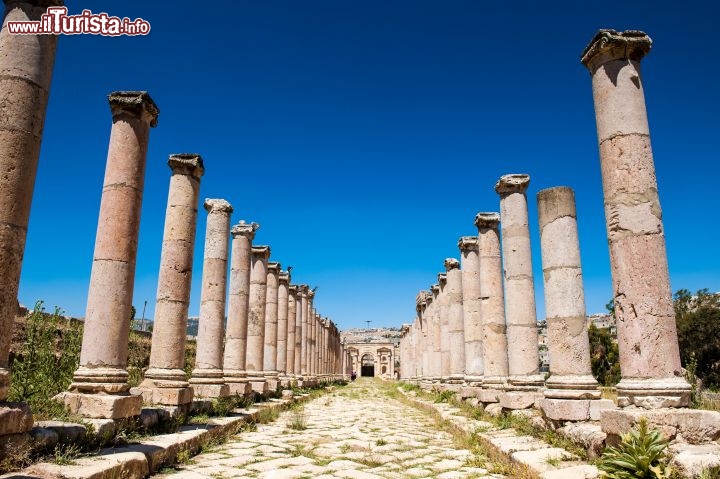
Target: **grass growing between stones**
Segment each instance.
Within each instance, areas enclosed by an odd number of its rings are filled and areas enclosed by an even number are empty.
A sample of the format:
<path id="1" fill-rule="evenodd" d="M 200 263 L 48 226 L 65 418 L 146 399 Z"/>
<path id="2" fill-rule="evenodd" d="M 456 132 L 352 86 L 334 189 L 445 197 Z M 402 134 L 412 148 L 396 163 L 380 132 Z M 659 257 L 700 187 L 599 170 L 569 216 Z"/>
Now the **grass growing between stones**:
<path id="1" fill-rule="evenodd" d="M 439 412 L 431 406 L 415 402 L 402 395 L 389 392 L 389 388 L 396 388 L 396 384 L 392 383 L 385 386 L 387 395 L 394 397 L 399 401 L 424 413 L 433 419 L 437 428 L 448 433 L 452 436 L 456 447 L 470 451 L 472 456 L 466 460 L 466 465 L 487 469 L 491 474 L 500 474 L 517 479 L 536 479 L 537 475 L 524 465 L 513 463 L 510 458 L 484 439 L 476 434 L 469 434 L 450 421 L 442 418 Z M 415 391 L 419 396 L 433 403 L 438 394 L 431 394 L 413 388 L 409 391 Z M 455 399 L 448 401 L 454 405 Z M 460 410 L 464 412 L 465 408 Z"/>
<path id="2" fill-rule="evenodd" d="M 307 429 L 307 417 L 303 407 L 293 408 L 292 410 L 290 419 L 287 424 L 287 428 L 298 431 L 302 431 Z"/>

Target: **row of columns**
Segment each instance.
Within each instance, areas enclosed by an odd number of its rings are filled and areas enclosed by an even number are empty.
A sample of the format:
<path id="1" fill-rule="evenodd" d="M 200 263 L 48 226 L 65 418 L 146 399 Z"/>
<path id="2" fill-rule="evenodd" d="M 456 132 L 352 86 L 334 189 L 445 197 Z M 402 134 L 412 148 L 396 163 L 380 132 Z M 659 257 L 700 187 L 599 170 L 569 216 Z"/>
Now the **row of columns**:
<path id="1" fill-rule="evenodd" d="M 160 265 L 150 363 L 141 386 L 131 391 L 127 373 L 128 343 L 149 130 L 157 125 L 159 109 L 146 91 L 120 91 L 109 94 L 112 124 L 87 303 L 80 362 L 69 390 L 56 397 L 74 413 L 93 418 L 122 418 L 139 415 L 142 402 L 185 407 L 196 397 L 218 397 L 233 393 L 266 392 L 269 386 L 288 385 L 291 380 L 310 382 L 339 376 L 342 353 L 338 330 L 330 320 L 321 317 L 312 306 L 314 292 L 306 285 L 291 285 L 289 271 L 281 271 L 279 263 L 268 263 L 270 247 L 251 245 L 257 225 L 241 222 L 230 229 L 231 204 L 219 198 L 204 201 L 208 212 L 196 364 L 189 382 L 184 372 L 186 332 L 200 186 L 205 167 L 199 154 L 176 154 L 169 157 L 171 174 Z M 0 202 L 0 331 L 0 411 L 5 418 L 20 414 L 3 433 L 20 433 L 33 425 L 27 405 L 5 403 L 10 384 L 9 353 L 23 253 L 57 42 L 56 35 L 9 35 L 6 25 L 11 21 L 39 21 L 48 6 L 62 6 L 62 0 L 7 0 L 0 40 L 0 96 L 4 104 L 0 127 L 0 168 L 6 172 L 0 179 L 3 196 Z M 230 282 L 226 284 L 228 263 L 230 267 Z M 226 293 L 228 297 L 226 328 Z"/>
<path id="2" fill-rule="evenodd" d="M 599 419 L 599 410 L 612 406 L 600 398 L 597 381 L 592 377 L 574 194 L 568 186 L 541 190 L 537 196 L 550 368 L 548 380 L 539 373 L 539 349 L 526 190 L 530 180 L 528 175 L 516 174 L 502 176 L 494 187 L 499 196 L 500 213 L 479 213 L 475 219 L 478 235 L 459 238 L 460 261 L 451 257 L 444 262 L 445 272 L 438 275 L 438 284 L 416 295 L 416 320 L 402 328 L 401 350 L 401 377 L 428 385 L 438 383 L 510 409 L 540 406 L 547 418 L 565 420 Z M 622 378 L 617 387 L 620 407 L 633 405 L 648 408 L 688 406 L 690 388 L 681 373 L 660 208 L 652 158 L 639 63 L 650 48 L 650 38 L 642 32 L 601 30 L 584 51 L 581 60 L 591 73 L 598 133 Z"/>
<path id="3" fill-rule="evenodd" d="M 130 390 L 127 380 L 128 317 L 131 303 L 148 130 L 157 123 L 158 108 L 146 92 L 115 92 L 109 96 L 113 123 L 90 286 L 80 365 L 69 391 L 60 397 L 72 412 L 91 417 L 123 418 L 139 414 L 142 400 L 148 403 L 183 407 L 196 398 L 215 398 L 232 394 L 268 393 L 295 380 L 308 382 L 339 376 L 337 365 L 339 334 L 333 323 L 318 314 L 313 306 L 314 291 L 306 285 L 291 285 L 290 268 L 283 272 L 280 263 L 269 261 L 271 250 L 267 245 L 252 245 L 259 224 L 242 221 L 231 228 L 232 205 L 223 199 L 207 199 L 204 203 L 207 216 L 196 363 L 189 382 L 184 372 L 186 331 L 190 294 L 200 180 L 204 173 L 203 159 L 197 154 L 172 154 L 168 161 L 171 175 L 158 282 L 156 310 L 149 367 L 140 386 Z M 305 356 L 307 365 L 304 370 L 298 358 Z M 225 282 L 230 264 L 229 285 Z"/>

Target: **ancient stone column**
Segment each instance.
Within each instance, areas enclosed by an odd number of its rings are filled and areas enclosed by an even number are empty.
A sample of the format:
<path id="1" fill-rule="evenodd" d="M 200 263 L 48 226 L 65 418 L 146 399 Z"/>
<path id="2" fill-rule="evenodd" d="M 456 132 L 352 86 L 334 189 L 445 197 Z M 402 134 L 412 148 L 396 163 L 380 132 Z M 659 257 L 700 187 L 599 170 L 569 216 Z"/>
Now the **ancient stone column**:
<path id="1" fill-rule="evenodd" d="M 591 73 L 596 116 L 615 307 L 622 378 L 617 386 L 619 406 L 632 404 L 647 408 L 688 406 L 690 387 L 682 376 L 674 311 L 670 286 L 664 233 L 639 61 L 650 51 L 651 40 L 644 32 L 600 30 L 583 52 L 581 60 Z"/>
<path id="2" fill-rule="evenodd" d="M 303 312 L 302 297 L 305 295 L 303 285 L 297 285 L 296 304 L 295 329 L 295 339 L 294 364 L 293 368 L 295 377 L 302 377 L 302 369 L 301 365 L 302 361 L 302 316 Z"/>
<path id="3" fill-rule="evenodd" d="M 453 384 L 461 384 L 464 380 L 465 358 L 463 307 L 462 282 L 462 276 L 459 266 L 458 260 L 454 258 L 447 258 L 444 263 L 446 270 L 447 279 L 448 311 L 448 328 L 450 355 L 450 373 L 448 379 L 448 383 Z"/>
<path id="4" fill-rule="evenodd" d="M 438 315 L 438 322 L 441 333 L 440 338 L 440 363 L 439 361 L 441 383 L 444 383 L 448 381 L 450 373 L 450 337 L 448 333 L 449 330 L 448 315 L 449 304 L 447 292 L 447 277 L 446 273 L 440 273 L 437 275 L 439 292 L 436 304 Z"/>
<path id="5" fill-rule="evenodd" d="M 247 342 L 246 369 L 253 391 L 260 394 L 268 393 L 268 384 L 263 370 L 264 360 L 264 343 L 266 312 L 268 261 L 270 250 L 270 246 L 253 246 L 251 252 L 251 270 L 249 294 L 249 306 Z"/>
<path id="6" fill-rule="evenodd" d="M 230 216 L 233 210 L 230 204 L 222 199 L 205 199 L 204 206 L 208 213 L 206 231 L 199 324 L 197 339 L 197 349 L 195 366 L 190 382 L 195 397 L 220 397 L 229 395 L 229 387 L 224 383 L 223 362 L 223 347 L 225 327 L 225 315 L 226 285 L 230 228 Z"/>
<path id="7" fill-rule="evenodd" d="M 420 304 L 421 308 L 418 318 L 419 333 L 418 338 L 418 350 L 420 362 L 420 379 L 426 382 L 431 379 L 430 366 L 430 346 L 429 323 L 429 314 L 432 310 L 433 297 L 431 291 L 423 291 L 423 299 Z"/>
<path id="8" fill-rule="evenodd" d="M 161 255 L 157 297 L 149 367 L 138 390 L 142 392 L 144 401 L 151 404 L 184 405 L 192 402 L 193 392 L 186 379 L 184 369 L 184 358 L 192 269 L 200 179 L 204 172 L 202 158 L 196 154 L 176 154 L 170 156 L 168 163 L 172 171 Z"/>
<path id="9" fill-rule="evenodd" d="M 232 247 L 228 302 L 228 312 L 224 356 L 224 371 L 225 381 L 230 390 L 230 394 L 246 395 L 252 392 L 247 376 L 246 369 L 247 339 L 249 308 L 249 298 L 251 267 L 251 257 L 252 243 L 256 231 L 260 226 L 256 223 L 246 223 L 242 221 L 232 227 L 231 232 L 232 238 Z"/>
<path id="10" fill-rule="evenodd" d="M 481 213 L 476 214 L 475 224 L 478 229 L 480 296 L 480 315 L 482 320 L 484 369 L 483 388 L 479 397 L 481 401 L 485 403 L 498 401 L 498 391 L 505 389 L 507 384 L 508 368 L 508 349 L 506 333 L 502 265 L 501 261 L 500 236 L 498 228 L 500 218 L 498 213 Z"/>
<path id="11" fill-rule="evenodd" d="M 263 370 L 270 391 L 276 391 L 278 384 L 277 357 L 278 323 L 278 299 L 279 277 L 281 269 L 280 263 L 272 262 L 267 264 L 267 282 L 264 337 Z"/>
<path id="12" fill-rule="evenodd" d="M 313 360 L 314 346 L 314 334 L 315 312 L 313 306 L 315 291 L 309 289 L 307 293 L 307 316 L 306 325 L 308 330 L 307 333 L 307 346 L 305 351 L 306 355 L 307 373 L 310 378 L 310 381 L 314 381 L 314 364 Z"/>
<path id="13" fill-rule="evenodd" d="M 503 175 L 494 186 L 500 198 L 503 262 L 505 274 L 505 280 L 507 339 L 509 347 L 508 356 L 510 386 L 515 389 L 530 391 L 542 388 L 544 379 L 539 373 L 539 350 L 530 241 L 526 192 L 530 179 L 528 175 L 520 174 Z M 512 405 L 504 402 L 502 407 L 515 408 L 520 404 Z M 530 399 L 530 395 L 524 395 L 526 404 Z M 533 404 L 529 404 L 522 407 L 528 407 Z"/>
<path id="14" fill-rule="evenodd" d="M 547 418 L 557 420 L 590 420 L 590 399 L 600 399 L 600 393 L 597 382 L 592 375 L 581 265 L 574 196 L 572 189 L 565 187 L 557 187 L 540 191 L 537 196 L 540 231 L 548 342 L 550 362 L 550 376 L 546 381 L 545 400 L 540 404 Z"/>
<path id="15" fill-rule="evenodd" d="M 480 265 L 478 241 L 477 236 L 466 236 L 459 239 L 458 244 L 461 255 L 461 266 L 465 351 L 465 383 L 471 387 L 481 387 L 484 373 L 483 329 L 481 320 L 480 305 L 481 300 L 479 271 Z"/>
<path id="16" fill-rule="evenodd" d="M 287 346 L 286 359 L 286 374 L 293 379 L 296 373 L 295 368 L 295 348 L 296 342 L 295 338 L 297 314 L 297 299 L 298 289 L 297 285 L 289 285 L 288 290 L 288 307 L 287 330 L 287 335 L 286 342 Z"/>
<path id="17" fill-rule="evenodd" d="M 128 345 L 140 218 L 149 130 L 157 123 L 158 108 L 146 92 L 113 92 L 108 97 L 113 118 L 89 288 L 79 369 L 74 374 L 69 393 L 63 393 L 61 398 L 72 413 L 95 418 L 121 418 L 140 415 L 142 403 L 140 396 L 130 396 L 127 369 Z M 3 260 L 2 264 L 6 267 L 9 260 Z"/>
<path id="18" fill-rule="evenodd" d="M 442 374 L 441 366 L 442 354 L 442 336 L 444 333 L 441 328 L 440 317 L 440 309 L 439 296 L 441 290 L 439 284 L 433 284 L 430 290 L 433 297 L 432 310 L 429 324 L 430 328 L 432 349 L 431 354 L 431 375 L 433 383 L 440 383 Z"/>
<path id="19" fill-rule="evenodd" d="M 308 351 L 308 297 L 309 289 L 308 285 L 300 285 L 299 290 L 301 302 L 300 308 L 301 322 L 301 341 L 299 350 L 300 354 L 300 373 L 304 381 L 309 376 L 307 363 Z"/>
<path id="20" fill-rule="evenodd" d="M 57 35 L 10 35 L 6 26 L 9 21 L 38 21 L 48 6 L 63 5 L 62 1 L 16 1 L 5 0 L 6 5 L 2 30 L 0 34 L 0 103 L 2 110 L 0 117 L 0 168 L 3 173 L 0 177 L 0 281 L 0 387 L 0 402 L 7 397 L 10 384 L 9 356 L 14 320 L 18 307 L 17 296 L 30 211 L 54 61 L 57 39 Z M 157 110 L 153 114 L 149 112 L 143 122 L 145 126 L 138 132 L 144 139 L 146 148 L 148 123 L 156 123 Z M 26 414 L 28 427 L 4 428 L 9 433 L 28 429 L 33 425 L 29 410 Z M 144 166 L 145 157 L 143 149 L 142 160 Z"/>
<path id="21" fill-rule="evenodd" d="M 288 372 L 286 365 L 288 346 L 288 337 L 289 287 L 290 275 L 289 271 L 281 271 L 278 277 L 278 320 L 277 341 L 276 368 L 281 376 L 285 377 Z"/>

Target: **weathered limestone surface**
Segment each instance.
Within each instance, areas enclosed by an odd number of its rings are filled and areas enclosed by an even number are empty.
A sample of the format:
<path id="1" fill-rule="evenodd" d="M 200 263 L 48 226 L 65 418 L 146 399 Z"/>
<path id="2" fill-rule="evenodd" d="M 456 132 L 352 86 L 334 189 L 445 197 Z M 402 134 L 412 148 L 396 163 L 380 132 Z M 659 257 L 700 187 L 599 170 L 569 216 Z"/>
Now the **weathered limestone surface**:
<path id="1" fill-rule="evenodd" d="M 308 376 L 307 350 L 308 348 L 308 300 L 309 286 L 304 284 L 299 286 L 299 293 L 301 302 L 300 306 L 301 324 L 300 348 L 297 349 L 300 353 L 300 373 L 302 377 Z"/>
<path id="2" fill-rule="evenodd" d="M 617 32 L 613 30 L 600 30 L 583 52 L 581 60 L 591 73 L 599 145 L 615 307 L 622 378 L 617 387 L 620 405 L 633 404 L 647 408 L 688 406 L 690 385 L 682 377 L 674 311 L 670 286 L 664 233 L 639 61 L 650 51 L 651 40 L 645 33 L 637 31 Z"/>
<path id="3" fill-rule="evenodd" d="M 170 156 L 168 163 L 172 171 L 158 281 L 158 289 L 149 368 L 145 373 L 145 378 L 139 388 L 146 402 L 159 404 L 176 405 L 188 403 L 192 400 L 192 390 L 188 386 L 183 368 L 193 258 L 200 179 L 204 172 L 202 157 L 196 154 L 178 154 Z"/>
<path id="4" fill-rule="evenodd" d="M 509 379 L 511 387 L 531 390 L 541 388 L 544 378 L 539 373 L 539 357 L 534 290 L 526 192 L 530 179 L 528 175 L 522 174 L 503 175 L 495 185 L 495 190 L 500 196 L 503 262 L 505 277 L 507 339 L 509 348 L 508 353 Z"/>
<path id="5" fill-rule="evenodd" d="M 7 397 L 10 382 L 9 357 L 14 317 L 17 311 L 17 296 L 28 224 L 36 174 L 58 36 L 54 35 L 10 35 L 5 26 L 10 21 L 38 21 L 48 5 L 62 5 L 62 0 L 45 2 L 45 7 L 36 1 L 5 2 L 6 6 L 0 40 L 0 103 L 2 107 L 0 118 L 0 170 L 4 172 L 0 177 L 0 279 L 0 337 L 0 402 Z M 142 160 L 144 166 L 144 148 Z"/>
<path id="6" fill-rule="evenodd" d="M 302 358 L 302 331 L 303 327 L 302 322 L 303 307 L 302 302 L 302 297 L 304 294 L 302 285 L 298 285 L 295 300 L 296 301 L 295 308 L 295 345 L 293 365 L 294 374 L 296 377 L 301 376 L 302 372 L 301 366 Z"/>
<path id="7" fill-rule="evenodd" d="M 465 382 L 470 386 L 481 386 L 484 373 L 483 329 L 480 309 L 481 305 L 480 282 L 480 262 L 478 238 L 473 235 L 459 238 L 458 245 L 461 255 L 461 266 L 463 301 L 464 334 L 465 350 Z"/>
<path id="8" fill-rule="evenodd" d="M 270 246 L 253 246 L 251 254 L 251 271 L 249 293 L 249 306 L 247 340 L 246 368 L 248 376 L 254 391 L 261 394 L 267 392 L 267 384 L 263 373 L 264 355 L 265 318 L 267 285 L 268 263 L 270 252 Z"/>
<path id="9" fill-rule="evenodd" d="M 291 268 L 288 268 L 287 304 L 286 323 L 286 341 L 285 364 L 284 368 L 286 375 L 293 377 L 295 373 L 294 365 L 295 355 L 295 327 L 297 312 L 297 286 L 288 284 L 291 279 L 289 269 Z M 280 357 L 278 359 L 280 362 Z"/>
<path id="10" fill-rule="evenodd" d="M 440 326 L 441 336 L 440 340 L 441 354 L 440 366 L 441 376 L 441 382 L 447 382 L 450 374 L 450 342 L 448 322 L 449 301 L 447 291 L 447 276 L 445 272 L 437 275 L 440 290 L 437 298 L 436 305 L 438 312 L 438 321 Z"/>
<path id="11" fill-rule="evenodd" d="M 204 206 L 208 213 L 206 231 L 200 311 L 195 369 L 190 380 L 195 397 L 214 397 L 227 396 L 230 388 L 224 383 L 223 362 L 223 347 L 225 327 L 225 301 L 227 289 L 227 270 L 230 228 L 230 216 L 233 210 L 231 205 L 223 199 L 205 199 Z"/>
<path id="12" fill-rule="evenodd" d="M 463 307 L 462 273 L 459 268 L 460 265 L 458 260 L 454 258 L 446 258 L 444 264 L 446 269 L 448 302 L 448 329 L 450 353 L 450 372 L 448 381 L 451 383 L 462 383 L 464 379 L 465 358 Z"/>
<path id="13" fill-rule="evenodd" d="M 541 239 L 542 260 L 551 376 L 546 380 L 545 401 L 541 404 L 545 415 L 553 420 L 587 420 L 590 416 L 588 399 L 600 399 L 600 391 L 591 370 L 589 341 L 586 324 L 586 315 L 574 195 L 572 189 L 565 187 L 557 187 L 540 191 L 537 196 Z"/>
<path id="14" fill-rule="evenodd" d="M 250 394 L 250 386 L 248 382 L 246 369 L 247 333 L 248 327 L 249 299 L 252 241 L 259 226 L 257 223 L 246 223 L 242 221 L 231 228 L 232 242 L 231 269 L 230 273 L 228 303 L 228 316 L 225 343 L 223 372 L 231 394 Z"/>
<path id="15" fill-rule="evenodd" d="M 139 396 L 128 396 L 127 370 L 128 342 L 130 324 L 128 320 L 131 312 L 146 157 L 150 127 L 156 126 L 159 110 L 146 92 L 113 92 L 108 98 L 113 118 L 90 281 L 79 369 L 74 374 L 70 390 L 59 397 L 73 413 L 89 417 L 119 417 L 120 412 L 132 416 L 139 414 L 142 400 Z M 96 399 L 78 396 L 96 394 L 103 395 Z M 115 406 L 114 401 L 123 403 Z"/>
<path id="16" fill-rule="evenodd" d="M 490 391 L 480 398 L 484 402 L 497 402 L 497 395 L 494 391 L 504 389 L 507 382 L 508 370 L 508 351 L 505 319 L 504 296 L 502 276 L 502 267 L 500 251 L 500 235 L 498 229 L 500 218 L 498 213 L 491 213 L 481 212 L 476 215 L 475 224 L 478 229 L 478 238 L 480 269 L 479 275 L 480 285 L 480 313 L 482 320 L 484 364 L 484 387 L 489 388 Z"/>

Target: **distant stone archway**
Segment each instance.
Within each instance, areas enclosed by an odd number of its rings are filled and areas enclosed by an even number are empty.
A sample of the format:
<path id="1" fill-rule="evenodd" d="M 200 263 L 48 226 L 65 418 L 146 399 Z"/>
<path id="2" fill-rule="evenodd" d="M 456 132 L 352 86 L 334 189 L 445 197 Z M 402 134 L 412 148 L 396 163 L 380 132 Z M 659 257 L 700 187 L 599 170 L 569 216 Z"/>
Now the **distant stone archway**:
<path id="1" fill-rule="evenodd" d="M 373 356 L 368 353 L 362 356 L 361 361 L 361 376 L 366 377 L 375 377 L 375 362 Z"/>

